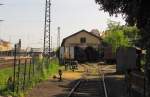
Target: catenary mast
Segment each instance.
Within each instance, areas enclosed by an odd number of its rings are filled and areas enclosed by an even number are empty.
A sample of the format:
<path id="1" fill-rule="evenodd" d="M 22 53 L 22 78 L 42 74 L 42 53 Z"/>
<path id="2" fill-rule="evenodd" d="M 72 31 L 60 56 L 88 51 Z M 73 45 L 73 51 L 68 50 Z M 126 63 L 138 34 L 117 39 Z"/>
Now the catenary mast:
<path id="1" fill-rule="evenodd" d="M 44 42 L 43 55 L 45 56 L 49 56 L 50 58 L 50 50 L 51 46 L 50 48 L 50 43 L 51 39 L 50 41 L 51 31 L 51 0 L 46 0 L 45 11 L 45 18 L 44 31 Z"/>

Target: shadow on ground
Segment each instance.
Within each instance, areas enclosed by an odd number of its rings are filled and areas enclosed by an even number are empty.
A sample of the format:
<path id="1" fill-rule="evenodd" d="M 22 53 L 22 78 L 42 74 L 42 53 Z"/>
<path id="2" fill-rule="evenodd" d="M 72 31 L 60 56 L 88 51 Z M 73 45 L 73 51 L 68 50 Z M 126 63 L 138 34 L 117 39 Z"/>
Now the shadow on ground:
<path id="1" fill-rule="evenodd" d="M 126 97 L 126 87 L 125 83 L 124 78 L 118 78 L 115 76 L 113 75 L 117 75 L 119 74 L 115 72 L 113 73 L 108 73 L 104 74 L 106 75 L 105 82 L 106 80 L 106 85 L 108 93 L 108 97 Z M 98 88 L 97 84 L 92 84 L 91 86 L 89 82 L 88 84 L 83 87 L 87 87 L 83 89 L 78 91 L 78 95 L 73 96 L 76 97 L 100 97 L 97 95 L 99 93 L 95 93 L 96 92 L 97 92 L 101 93 L 99 95 L 101 95 L 101 97 L 104 97 L 104 93 L 103 89 L 99 84 L 100 89 L 99 87 L 99 90 L 95 90 L 94 87 L 96 88 L 97 86 Z M 72 82 L 66 86 L 59 86 L 64 88 L 63 92 L 64 90 L 64 93 L 63 94 L 59 94 L 52 97 L 67 97 L 68 94 L 72 87 L 75 85 L 76 81 L 74 81 Z M 97 79 L 90 79 L 92 83 L 92 81 L 95 83 L 97 83 L 95 82 L 99 80 Z M 102 83 L 101 81 L 98 82 Z M 97 94 L 95 95 L 94 94 L 94 93 Z"/>
<path id="2" fill-rule="evenodd" d="M 101 94 L 101 97 L 104 97 L 102 87 L 100 85 L 101 81 L 99 81 L 99 78 L 94 78 L 87 80 L 82 80 L 81 82 L 81 86 L 80 84 L 79 88 L 75 93 L 74 95 L 73 93 L 73 97 L 99 97 Z M 77 80 L 75 81 L 74 81 L 67 85 L 69 87 L 64 86 L 66 87 L 62 86 L 59 86 L 65 88 L 64 91 L 64 93 L 63 94 L 59 94 L 52 97 L 67 97 L 67 96 L 71 90 L 72 88 L 75 84 Z"/>

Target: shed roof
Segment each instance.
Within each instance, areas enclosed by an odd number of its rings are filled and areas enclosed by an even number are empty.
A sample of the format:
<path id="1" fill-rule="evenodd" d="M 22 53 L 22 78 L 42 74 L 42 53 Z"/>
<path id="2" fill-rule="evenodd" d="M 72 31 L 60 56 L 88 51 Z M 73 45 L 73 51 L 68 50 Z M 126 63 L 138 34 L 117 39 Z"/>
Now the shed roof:
<path id="1" fill-rule="evenodd" d="M 102 40 L 102 38 L 101 37 L 94 34 L 83 29 L 84 30 L 81 30 L 67 37 L 63 39 L 61 46 L 64 44 L 67 39 L 76 35 L 82 32 L 85 32 L 90 35 L 95 37 L 100 40 Z"/>

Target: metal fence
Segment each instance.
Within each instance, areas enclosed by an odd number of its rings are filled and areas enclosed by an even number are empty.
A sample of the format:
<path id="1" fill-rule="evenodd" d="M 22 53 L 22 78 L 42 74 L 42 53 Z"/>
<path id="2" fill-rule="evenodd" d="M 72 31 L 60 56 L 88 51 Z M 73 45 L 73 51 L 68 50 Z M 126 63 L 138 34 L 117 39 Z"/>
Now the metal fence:
<path id="1" fill-rule="evenodd" d="M 44 73 L 45 73 L 49 72 L 50 60 L 50 58 L 49 57 L 41 58 L 37 58 L 39 57 L 29 55 L 29 53 L 25 52 L 21 52 L 17 51 L 16 45 L 15 48 L 13 55 L 13 61 L 11 58 L 11 63 L 8 68 L 10 68 L 6 72 L 10 74 L 3 75 L 8 77 L 5 78 L 5 81 L 0 81 L 0 95 L 3 95 L 3 93 L 11 93 L 11 95 L 18 95 L 20 93 L 24 92 L 28 89 L 32 87 L 37 83 L 41 81 L 44 77 Z M 3 64 L 1 65 L 5 65 L 7 64 Z M 0 68 L 1 70 L 3 69 L 1 68 Z M 23 54 L 24 56 L 21 55 Z"/>

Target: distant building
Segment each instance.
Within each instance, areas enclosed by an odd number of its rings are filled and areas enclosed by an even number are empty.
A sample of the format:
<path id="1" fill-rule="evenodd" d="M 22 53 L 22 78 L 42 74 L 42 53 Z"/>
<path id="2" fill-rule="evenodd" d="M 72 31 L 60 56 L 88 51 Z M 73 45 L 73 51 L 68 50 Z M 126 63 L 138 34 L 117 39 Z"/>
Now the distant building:
<path id="1" fill-rule="evenodd" d="M 68 48 L 71 50 L 72 54 L 72 55 L 69 54 L 69 56 L 71 56 L 73 55 L 76 60 L 81 60 L 79 59 L 88 60 L 94 60 L 98 58 L 99 51 L 101 46 L 102 40 L 101 38 L 98 30 L 93 30 L 90 32 L 89 32 L 85 30 L 82 30 L 69 36 L 63 39 L 63 41 L 61 45 L 62 48 L 63 46 L 64 50 L 68 51 L 67 48 L 70 47 L 72 48 Z M 72 50 L 70 49 L 74 48 L 74 50 Z M 65 52 L 65 56 L 67 55 Z"/>
<path id="2" fill-rule="evenodd" d="M 8 51 L 12 49 L 11 44 L 10 42 L 2 40 L 1 38 L 0 40 L 0 51 Z"/>
<path id="3" fill-rule="evenodd" d="M 30 52 L 31 54 L 31 56 L 38 57 L 40 57 L 41 59 L 43 52 L 44 51 L 40 48 L 31 48 Z"/>

